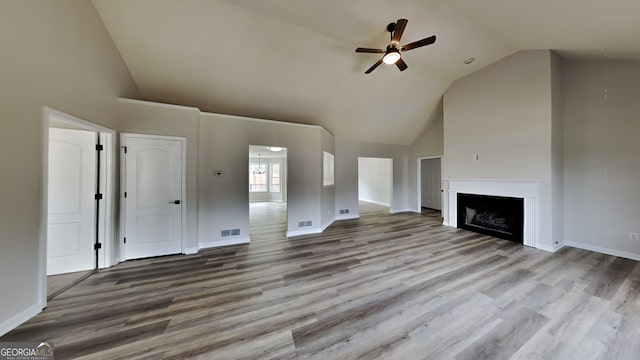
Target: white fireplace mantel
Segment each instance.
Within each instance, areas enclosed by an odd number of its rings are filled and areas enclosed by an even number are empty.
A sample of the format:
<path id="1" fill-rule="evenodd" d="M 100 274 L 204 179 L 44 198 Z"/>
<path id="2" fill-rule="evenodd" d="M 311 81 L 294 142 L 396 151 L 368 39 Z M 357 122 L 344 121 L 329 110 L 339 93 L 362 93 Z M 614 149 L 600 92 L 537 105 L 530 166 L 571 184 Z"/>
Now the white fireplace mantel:
<path id="1" fill-rule="evenodd" d="M 509 180 L 487 179 L 444 179 L 444 196 L 443 203 L 446 207 L 443 211 L 443 224 L 448 226 L 457 227 L 457 194 L 461 193 L 498 196 L 520 198 L 524 198 L 524 211 L 523 244 L 532 247 L 538 247 L 538 227 L 540 223 L 540 216 L 538 207 L 536 204 L 540 195 L 540 187 L 541 181 L 537 180 Z"/>

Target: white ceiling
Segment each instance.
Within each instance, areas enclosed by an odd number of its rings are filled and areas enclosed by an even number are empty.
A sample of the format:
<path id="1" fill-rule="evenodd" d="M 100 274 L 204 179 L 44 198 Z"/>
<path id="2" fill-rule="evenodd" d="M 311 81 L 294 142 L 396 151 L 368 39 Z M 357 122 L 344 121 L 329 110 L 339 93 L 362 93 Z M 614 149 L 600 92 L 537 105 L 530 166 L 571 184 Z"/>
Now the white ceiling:
<path id="1" fill-rule="evenodd" d="M 320 125 L 341 139 L 408 145 L 442 112 L 441 99 L 444 92 L 453 81 L 519 50 L 530 49 L 551 49 L 566 57 L 611 58 L 640 59 L 640 0 L 599 1 L 591 0 L 407 0 L 399 1 L 371 0 L 92 0 L 139 88 L 144 100 L 194 106 L 205 111 Z M 368 76 L 363 72 L 380 58 L 375 54 L 355 54 L 356 46 L 384 48 L 390 40 L 385 25 L 400 18 L 409 19 L 401 44 L 436 34 L 436 44 L 402 54 L 410 68 L 401 73 L 393 66 L 382 65 Z M 471 56 L 477 59 L 472 65 L 464 65 L 463 61 Z"/>

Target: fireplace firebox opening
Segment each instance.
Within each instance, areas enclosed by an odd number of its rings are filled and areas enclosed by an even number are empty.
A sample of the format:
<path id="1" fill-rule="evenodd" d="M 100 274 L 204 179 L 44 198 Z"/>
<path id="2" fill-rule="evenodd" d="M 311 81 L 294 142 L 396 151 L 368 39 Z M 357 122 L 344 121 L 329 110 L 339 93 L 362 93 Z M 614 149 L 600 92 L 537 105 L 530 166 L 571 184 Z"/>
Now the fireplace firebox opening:
<path id="1" fill-rule="evenodd" d="M 468 230 L 516 242 L 522 244 L 523 240 L 524 210 L 524 198 L 519 198 L 459 193 L 457 195 L 457 223 L 458 227 Z"/>

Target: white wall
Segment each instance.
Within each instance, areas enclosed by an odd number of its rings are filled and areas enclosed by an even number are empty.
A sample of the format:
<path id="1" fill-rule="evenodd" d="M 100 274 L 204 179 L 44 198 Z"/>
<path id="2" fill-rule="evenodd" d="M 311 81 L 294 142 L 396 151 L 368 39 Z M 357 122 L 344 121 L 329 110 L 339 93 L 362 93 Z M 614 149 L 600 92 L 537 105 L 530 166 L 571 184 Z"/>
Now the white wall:
<path id="1" fill-rule="evenodd" d="M 362 200 L 375 203 L 386 206 L 390 206 L 391 202 L 392 170 L 393 166 L 392 159 L 372 158 L 363 157 L 358 159 L 358 186 L 359 200 Z"/>
<path id="2" fill-rule="evenodd" d="M 564 175 L 565 239 L 567 244 L 640 259 L 640 242 L 629 240 L 629 232 L 640 233 L 640 158 L 638 148 L 638 136 L 640 132 L 640 61 L 569 60 L 565 60 L 564 73 Z"/>
<path id="3" fill-rule="evenodd" d="M 537 203 L 540 213 L 537 232 L 540 245 L 546 248 L 553 248 L 551 189 L 552 155 L 552 112 L 551 57 L 549 50 L 519 52 L 454 82 L 444 95 L 444 144 L 443 179 L 540 180 L 540 198 Z M 479 154 L 479 161 L 474 161 L 474 154 Z"/>
<path id="4" fill-rule="evenodd" d="M 41 225 L 46 208 L 42 203 L 44 148 L 43 106 L 47 106 L 94 123 L 115 129 L 117 124 L 117 97 L 122 96 L 139 96 L 138 91 L 124 63 L 91 3 L 83 0 L 27 1 L 3 1 L 0 13 L 0 42 L 2 46 L 2 59 L 0 68 L 0 116 L 2 123 L 0 134 L 0 168 L 4 169 L 0 182 L 0 230 L 0 286 L 2 290 L 0 312 L 0 335 L 38 312 L 43 307 L 44 289 L 40 284 L 39 258 L 46 251 L 38 246 L 46 228 Z"/>
<path id="5" fill-rule="evenodd" d="M 407 146 L 366 143 L 346 140 L 336 139 L 335 144 L 336 153 L 335 164 L 336 185 L 335 189 L 336 213 L 339 214 L 339 209 L 349 209 L 349 214 L 345 216 L 336 215 L 340 218 L 351 218 L 359 216 L 358 207 L 358 157 L 387 158 L 393 159 L 393 183 L 392 198 L 390 212 L 413 211 L 418 211 L 416 199 L 416 177 L 417 171 L 415 159 L 411 157 L 411 149 Z"/>

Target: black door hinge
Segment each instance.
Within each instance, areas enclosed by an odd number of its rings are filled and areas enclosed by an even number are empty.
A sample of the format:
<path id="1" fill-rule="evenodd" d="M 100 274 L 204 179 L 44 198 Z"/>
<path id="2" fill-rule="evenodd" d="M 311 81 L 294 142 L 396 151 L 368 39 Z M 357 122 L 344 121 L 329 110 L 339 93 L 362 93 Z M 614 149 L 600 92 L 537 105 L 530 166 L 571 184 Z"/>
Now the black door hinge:
<path id="1" fill-rule="evenodd" d="M 124 194 L 124 198 L 127 198 L 127 193 L 125 190 Z"/>
<path id="2" fill-rule="evenodd" d="M 102 244 L 100 243 L 95 243 L 94 246 L 94 250 L 98 250 L 102 248 Z"/>
<path id="3" fill-rule="evenodd" d="M 100 144 L 96 144 L 96 151 L 102 151 L 104 150 L 104 146 Z"/>
<path id="4" fill-rule="evenodd" d="M 101 200 L 103 199 L 103 195 L 100 193 L 96 194 L 95 193 L 94 199 L 97 200 Z"/>
<path id="5" fill-rule="evenodd" d="M 125 236 L 124 239 L 124 244 L 126 244 L 127 240 Z"/>
<path id="6" fill-rule="evenodd" d="M 123 149 L 125 154 L 127 153 L 127 147 L 126 146 L 122 146 Z"/>

